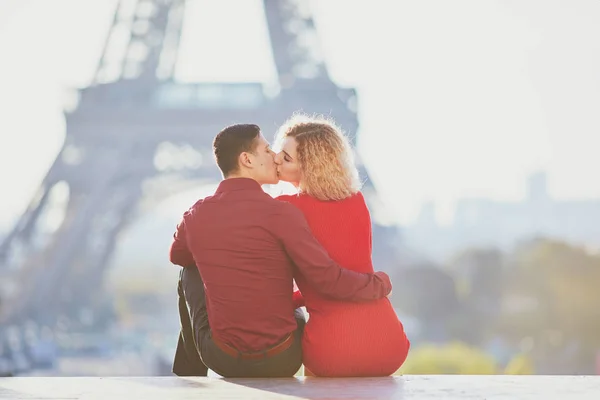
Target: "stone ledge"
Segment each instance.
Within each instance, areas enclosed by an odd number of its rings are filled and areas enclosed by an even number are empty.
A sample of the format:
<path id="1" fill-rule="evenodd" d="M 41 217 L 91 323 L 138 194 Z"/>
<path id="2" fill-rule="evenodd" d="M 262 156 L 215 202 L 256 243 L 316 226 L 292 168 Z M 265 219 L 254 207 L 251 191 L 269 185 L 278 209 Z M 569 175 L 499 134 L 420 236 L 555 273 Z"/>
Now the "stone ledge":
<path id="1" fill-rule="evenodd" d="M 456 375 L 418 376 L 408 375 L 384 378 L 312 378 L 252 379 L 153 377 L 21 377 L 0 379 L 0 399 L 87 399 L 167 399 L 178 400 L 203 398 L 212 400 L 227 399 L 398 399 L 408 400 L 499 399 L 587 399 L 600 400 L 600 376 L 460 376 Z"/>

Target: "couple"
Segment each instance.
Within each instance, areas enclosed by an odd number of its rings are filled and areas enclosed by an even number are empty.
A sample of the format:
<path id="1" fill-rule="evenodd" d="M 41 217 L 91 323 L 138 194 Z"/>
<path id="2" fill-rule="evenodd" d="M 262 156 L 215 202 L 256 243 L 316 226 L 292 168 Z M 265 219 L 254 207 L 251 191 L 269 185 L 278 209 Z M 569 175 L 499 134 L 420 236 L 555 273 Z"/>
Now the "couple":
<path id="1" fill-rule="evenodd" d="M 171 262 L 182 267 L 178 288 L 181 331 L 172 370 L 178 376 L 206 376 L 208 368 L 225 377 L 291 377 L 305 364 L 305 374 L 326 377 L 387 376 L 398 370 L 406 358 L 410 344 L 388 298 L 391 288 L 389 277 L 384 272 L 374 272 L 371 260 L 371 220 L 365 201 L 359 190 L 358 176 L 349 143 L 337 127 L 328 121 L 304 117 L 294 117 L 280 128 L 278 138 L 283 146 L 280 153 L 274 154 L 257 125 L 241 124 L 226 127 L 214 139 L 213 148 L 216 161 L 224 177 L 214 195 L 201 199 L 186 212 L 177 228 L 170 251 Z M 297 195 L 273 198 L 262 190 L 261 185 L 276 184 L 280 180 L 291 182 L 299 190 Z M 306 307 L 310 319 L 306 321 L 301 306 Z M 294 292 L 294 279 L 299 290 Z"/>

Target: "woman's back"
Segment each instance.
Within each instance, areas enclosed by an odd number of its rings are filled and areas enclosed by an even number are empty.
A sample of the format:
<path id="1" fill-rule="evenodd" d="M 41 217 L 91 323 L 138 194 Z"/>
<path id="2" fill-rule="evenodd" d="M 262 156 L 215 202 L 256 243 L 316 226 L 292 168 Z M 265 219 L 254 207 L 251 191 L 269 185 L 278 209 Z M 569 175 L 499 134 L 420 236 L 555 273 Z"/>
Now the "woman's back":
<path id="1" fill-rule="evenodd" d="M 387 298 L 367 303 L 355 303 L 335 301 L 322 296 L 307 285 L 301 275 L 296 280 L 298 286 L 303 295 L 309 316 L 303 339 L 304 365 L 318 376 L 375 376 L 388 375 L 396 371 L 405 360 L 409 345 L 401 324 Z M 314 235 L 327 251 L 332 259 L 345 268 L 361 272 L 374 272 L 371 260 L 371 222 L 369 212 L 362 194 L 358 193 L 341 201 L 320 201 L 307 195 L 281 196 L 277 199 L 290 202 L 295 205 L 303 212 Z"/>

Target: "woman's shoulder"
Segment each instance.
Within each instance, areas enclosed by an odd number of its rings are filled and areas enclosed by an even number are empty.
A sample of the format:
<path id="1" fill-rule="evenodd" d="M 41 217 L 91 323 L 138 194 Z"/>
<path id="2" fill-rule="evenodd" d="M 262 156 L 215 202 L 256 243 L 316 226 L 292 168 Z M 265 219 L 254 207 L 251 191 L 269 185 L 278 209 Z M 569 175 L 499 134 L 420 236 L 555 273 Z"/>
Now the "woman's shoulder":
<path id="1" fill-rule="evenodd" d="M 366 202 L 366 201 L 362 192 L 359 191 L 347 199 L 348 207 L 364 210 L 364 211 L 368 212 L 368 208 Z"/>
<path id="2" fill-rule="evenodd" d="M 339 202 L 339 203 L 353 205 L 366 205 L 366 202 L 363 194 L 361 191 L 357 191 L 357 192 L 346 198 L 340 201 Z"/>
<path id="3" fill-rule="evenodd" d="M 351 197 L 361 202 L 365 203 L 365 199 L 363 194 L 362 191 L 358 191 Z"/>

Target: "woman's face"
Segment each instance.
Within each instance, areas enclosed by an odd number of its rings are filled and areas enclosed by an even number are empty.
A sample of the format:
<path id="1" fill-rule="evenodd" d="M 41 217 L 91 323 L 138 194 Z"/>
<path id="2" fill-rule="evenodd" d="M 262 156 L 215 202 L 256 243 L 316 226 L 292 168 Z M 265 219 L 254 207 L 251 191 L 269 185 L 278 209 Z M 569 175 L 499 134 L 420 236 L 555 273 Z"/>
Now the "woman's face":
<path id="1" fill-rule="evenodd" d="M 276 159 L 278 174 L 280 180 L 292 183 L 292 184 L 298 188 L 300 180 L 300 165 L 298 159 L 296 150 L 297 148 L 297 141 L 293 138 L 289 137 L 284 139 L 281 151 L 276 155 Z"/>

